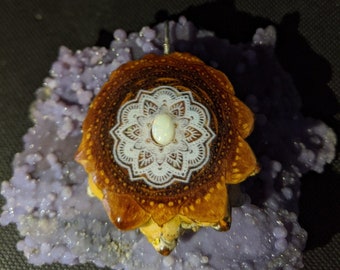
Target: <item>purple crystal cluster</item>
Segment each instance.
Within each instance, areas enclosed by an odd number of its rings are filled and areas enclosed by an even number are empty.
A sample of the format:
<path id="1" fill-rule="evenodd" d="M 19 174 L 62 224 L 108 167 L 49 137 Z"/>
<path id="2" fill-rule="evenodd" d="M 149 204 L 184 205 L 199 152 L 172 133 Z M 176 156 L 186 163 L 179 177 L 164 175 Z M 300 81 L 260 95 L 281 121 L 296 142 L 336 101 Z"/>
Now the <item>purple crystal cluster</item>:
<path id="1" fill-rule="evenodd" d="M 8 181 L 2 183 L 1 193 L 7 200 L 0 218 L 1 225 L 15 223 L 22 237 L 16 247 L 24 253 L 30 263 L 38 265 L 56 262 L 69 265 L 90 262 L 100 266 L 129 269 L 295 269 L 304 267 L 301 254 L 308 236 L 296 221 L 300 179 L 303 174 L 311 170 L 322 173 L 324 165 L 334 159 L 336 138 L 333 131 L 322 122 L 301 116 L 299 97 L 289 75 L 283 71 L 276 59 L 273 51 L 276 35 L 273 27 L 257 30 L 251 43 L 234 45 L 214 36 L 212 32 L 197 29 L 183 17 L 177 22 L 169 23 L 172 50 L 189 52 L 199 57 L 207 63 L 225 72 L 233 83 L 238 96 L 252 109 L 256 118 L 254 131 L 249 141 L 262 167 L 261 172 L 241 185 L 241 194 L 232 210 L 232 226 L 229 232 L 218 232 L 208 228 L 204 228 L 195 233 L 185 232 L 173 253 L 166 257 L 159 255 L 138 231 L 121 232 L 110 223 L 99 200 L 87 196 L 87 177 L 82 167 L 74 161 L 74 155 L 81 138 L 81 126 L 90 103 L 112 71 L 124 63 L 148 53 L 161 53 L 164 33 L 164 23 L 153 28 L 145 27 L 138 33 L 127 34 L 123 29 L 116 30 L 110 49 L 94 47 L 73 52 L 62 46 L 57 60 L 52 66 L 49 76 L 37 93 L 36 100 L 31 108 L 31 116 L 34 124 L 24 137 L 24 151 L 15 155 L 13 163 L 13 177 Z"/>

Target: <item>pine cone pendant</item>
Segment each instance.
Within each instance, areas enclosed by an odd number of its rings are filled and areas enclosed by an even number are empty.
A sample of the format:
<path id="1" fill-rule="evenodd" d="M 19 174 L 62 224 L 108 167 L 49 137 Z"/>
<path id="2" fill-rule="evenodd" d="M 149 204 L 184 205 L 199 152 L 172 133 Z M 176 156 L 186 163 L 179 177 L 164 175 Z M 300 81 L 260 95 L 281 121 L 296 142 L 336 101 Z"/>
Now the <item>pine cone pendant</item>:
<path id="1" fill-rule="evenodd" d="M 175 247 L 182 229 L 196 230 L 205 225 L 222 231 L 229 230 L 231 220 L 229 208 L 228 185 L 239 183 L 259 170 L 254 154 L 245 139 L 252 131 L 254 118 L 250 109 L 235 96 L 231 83 L 223 73 L 203 63 L 200 59 L 187 53 L 177 52 L 160 56 L 150 54 L 139 60 L 128 62 L 113 72 L 91 105 L 83 125 L 83 137 L 76 155 L 76 160 L 83 165 L 88 174 L 90 191 L 101 200 L 112 222 L 121 230 L 139 229 L 159 253 L 167 256 Z"/>

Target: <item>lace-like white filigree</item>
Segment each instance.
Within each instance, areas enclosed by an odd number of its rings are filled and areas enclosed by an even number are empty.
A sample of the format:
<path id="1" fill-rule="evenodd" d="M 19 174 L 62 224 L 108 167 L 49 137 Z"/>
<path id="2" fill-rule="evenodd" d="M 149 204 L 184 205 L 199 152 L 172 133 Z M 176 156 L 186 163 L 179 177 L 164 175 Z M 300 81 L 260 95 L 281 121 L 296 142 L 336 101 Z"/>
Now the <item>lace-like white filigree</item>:
<path id="1" fill-rule="evenodd" d="M 143 180 L 149 185 L 158 188 L 162 188 L 167 186 L 176 181 L 188 182 L 192 173 L 200 169 L 209 160 L 210 154 L 209 147 L 211 142 L 215 136 L 214 132 L 210 129 L 210 115 L 208 111 L 204 106 L 193 99 L 191 92 L 179 92 L 176 88 L 168 86 L 161 86 L 150 91 L 140 90 L 136 98 L 123 105 L 119 110 L 117 116 L 117 124 L 111 129 L 110 133 L 114 139 L 113 153 L 115 161 L 120 165 L 128 169 L 129 175 L 132 181 L 139 180 Z M 170 116 L 174 124 L 175 130 L 173 140 L 166 145 L 160 145 L 153 139 L 151 130 L 154 119 L 158 114 L 166 114 Z"/>

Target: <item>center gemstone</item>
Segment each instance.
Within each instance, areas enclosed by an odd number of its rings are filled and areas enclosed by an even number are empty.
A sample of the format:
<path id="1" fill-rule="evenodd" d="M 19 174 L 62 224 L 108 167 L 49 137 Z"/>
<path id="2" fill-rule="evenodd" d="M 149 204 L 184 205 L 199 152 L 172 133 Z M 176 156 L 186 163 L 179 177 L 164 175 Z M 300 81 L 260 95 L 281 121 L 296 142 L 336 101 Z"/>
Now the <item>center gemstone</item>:
<path id="1" fill-rule="evenodd" d="M 172 118 L 169 114 L 165 113 L 159 113 L 155 118 L 152 124 L 151 132 L 153 137 L 154 141 L 161 145 L 165 146 L 166 145 L 173 141 L 175 134 L 175 126 L 174 122 Z"/>
<path id="2" fill-rule="evenodd" d="M 164 188 L 177 181 L 186 183 L 190 181 L 191 174 L 200 169 L 207 163 L 210 157 L 210 144 L 215 135 L 210 126 L 210 115 L 207 109 L 201 104 L 195 101 L 190 91 L 182 92 L 171 86 L 160 86 L 152 90 L 139 90 L 136 98 L 125 103 L 119 110 L 117 114 L 117 124 L 109 131 L 114 140 L 113 151 L 115 162 L 128 170 L 131 181 L 142 180 L 150 186 L 157 188 Z"/>

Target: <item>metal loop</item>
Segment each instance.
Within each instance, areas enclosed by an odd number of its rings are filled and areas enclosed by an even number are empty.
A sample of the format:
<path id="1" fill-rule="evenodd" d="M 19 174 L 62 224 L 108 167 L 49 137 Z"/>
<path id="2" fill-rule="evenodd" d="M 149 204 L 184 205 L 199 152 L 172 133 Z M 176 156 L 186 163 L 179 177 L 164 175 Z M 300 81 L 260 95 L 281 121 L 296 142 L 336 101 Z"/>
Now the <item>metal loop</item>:
<path id="1" fill-rule="evenodd" d="M 165 54 L 169 54 L 170 52 L 170 45 L 169 28 L 169 23 L 170 22 L 166 21 L 164 23 L 164 35 L 163 52 Z"/>

